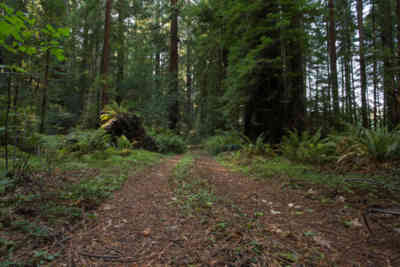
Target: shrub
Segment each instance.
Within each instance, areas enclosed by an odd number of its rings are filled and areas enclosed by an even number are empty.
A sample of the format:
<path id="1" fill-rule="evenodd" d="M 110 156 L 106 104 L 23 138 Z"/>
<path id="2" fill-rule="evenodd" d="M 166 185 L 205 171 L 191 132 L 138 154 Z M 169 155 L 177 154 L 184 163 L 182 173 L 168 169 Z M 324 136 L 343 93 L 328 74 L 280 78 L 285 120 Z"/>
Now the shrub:
<path id="1" fill-rule="evenodd" d="M 265 144 L 264 141 L 264 134 L 262 134 L 257 137 L 255 144 L 249 142 L 249 143 L 243 146 L 243 152 L 247 154 L 247 156 L 259 155 L 262 156 L 276 156 L 276 154 L 274 150 L 271 145 L 272 144 Z"/>
<path id="2" fill-rule="evenodd" d="M 237 132 L 227 132 L 211 137 L 205 141 L 205 146 L 208 152 L 214 155 L 216 155 L 222 152 L 236 150 L 242 148 L 242 147 L 244 143 L 242 136 Z"/>
<path id="3" fill-rule="evenodd" d="M 336 142 L 338 152 L 341 156 L 338 162 L 345 162 L 354 161 L 355 158 L 367 161 L 383 162 L 398 159 L 400 158 L 400 134 L 399 130 L 390 132 L 387 128 L 369 129 L 362 128 L 349 125 L 347 130 L 344 135 L 331 136 L 330 138 Z"/>
<path id="4" fill-rule="evenodd" d="M 122 136 L 118 138 L 116 144 L 117 142 L 117 148 L 121 150 L 128 149 L 132 149 L 132 147 L 133 147 L 131 142 L 123 135 Z"/>
<path id="5" fill-rule="evenodd" d="M 81 154 L 86 154 L 90 152 L 98 150 L 103 151 L 111 146 L 111 137 L 102 129 L 96 129 L 98 130 L 84 131 L 75 131 L 66 136 L 66 145 L 67 151 L 74 152 L 78 152 Z"/>
<path id="6" fill-rule="evenodd" d="M 182 137 L 173 133 L 162 133 L 152 136 L 155 140 L 158 150 L 158 152 L 163 153 L 183 153 L 185 152 L 187 147 L 186 143 Z"/>
<path id="7" fill-rule="evenodd" d="M 309 133 L 311 132 L 305 131 L 300 134 L 296 131 L 289 131 L 288 135 L 284 136 L 281 143 L 280 148 L 283 155 L 288 158 L 294 160 L 313 163 L 325 163 L 337 159 L 336 147 L 336 143 L 331 141 L 326 138 L 321 138 L 321 131 L 319 130 L 314 134 Z"/>

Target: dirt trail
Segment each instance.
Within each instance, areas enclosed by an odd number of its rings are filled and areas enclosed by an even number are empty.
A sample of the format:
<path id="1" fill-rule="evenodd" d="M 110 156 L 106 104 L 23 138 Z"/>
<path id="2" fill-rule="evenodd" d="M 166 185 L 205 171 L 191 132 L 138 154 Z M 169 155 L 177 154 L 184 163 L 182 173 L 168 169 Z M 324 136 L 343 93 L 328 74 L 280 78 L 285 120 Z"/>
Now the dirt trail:
<path id="1" fill-rule="evenodd" d="M 59 258 L 58 266 L 400 266 L 399 236 L 390 239 L 377 236 L 369 239 L 357 211 L 340 201 L 331 201 L 323 204 L 317 197 L 319 192 L 288 189 L 279 181 L 259 181 L 231 172 L 205 154 L 195 153 L 190 176 L 185 182 L 181 182 L 182 188 L 178 188 L 170 182 L 172 170 L 183 156 L 175 156 L 167 159 L 162 163 L 129 179 L 121 190 L 98 208 L 96 221 L 77 231 L 65 247 L 63 256 Z M 191 196 L 184 196 L 189 200 L 178 205 L 177 192 L 186 188 L 193 181 L 192 190 L 199 190 Z"/>

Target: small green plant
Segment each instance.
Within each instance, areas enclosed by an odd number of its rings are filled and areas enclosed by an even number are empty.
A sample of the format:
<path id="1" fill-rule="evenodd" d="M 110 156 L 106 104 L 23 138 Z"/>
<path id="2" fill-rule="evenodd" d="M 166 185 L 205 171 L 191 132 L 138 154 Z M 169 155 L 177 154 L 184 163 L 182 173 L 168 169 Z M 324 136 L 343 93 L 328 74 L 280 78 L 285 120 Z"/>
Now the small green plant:
<path id="1" fill-rule="evenodd" d="M 117 145 L 118 149 L 123 150 L 128 149 L 132 149 L 132 147 L 133 147 L 131 142 L 123 135 L 117 139 Z"/>
<path id="2" fill-rule="evenodd" d="M 182 209 L 189 213 L 202 211 L 210 209 L 216 201 L 216 197 L 212 189 L 206 180 L 202 179 L 199 177 L 194 177 L 190 174 L 193 165 L 194 159 L 190 156 L 186 156 L 178 163 L 174 170 L 173 175 L 170 181 L 175 186 L 176 199 Z"/>
<path id="3" fill-rule="evenodd" d="M 80 154 L 86 154 L 98 150 L 103 151 L 111 146 L 111 136 L 106 133 L 105 130 L 100 128 L 94 131 L 77 131 L 73 132 L 66 137 L 66 143 L 67 151 L 72 152 L 76 152 Z"/>
<path id="4" fill-rule="evenodd" d="M 290 159 L 300 161 L 312 163 L 316 163 L 320 164 L 329 162 L 337 159 L 336 148 L 336 143 L 329 140 L 325 138 L 321 138 L 321 130 L 318 130 L 315 134 L 311 134 L 309 131 L 305 131 L 300 134 L 296 131 L 289 131 L 288 135 L 284 136 L 281 143 L 280 148 L 281 151 L 284 156 Z"/>
<path id="5" fill-rule="evenodd" d="M 157 145 L 158 149 L 158 152 L 163 153 L 183 153 L 186 151 L 187 145 L 183 137 L 180 136 L 173 133 L 162 133 L 164 134 L 160 134 L 153 136 Z"/>
<path id="6" fill-rule="evenodd" d="M 38 251 L 33 251 L 33 262 L 37 264 L 44 264 L 54 260 L 59 254 L 58 253 L 54 254 L 49 253 L 48 251 L 42 250 L 36 250 Z"/>
<path id="7" fill-rule="evenodd" d="M 225 132 L 207 139 L 205 143 L 205 147 L 208 152 L 213 155 L 216 155 L 222 152 L 228 151 L 232 151 L 241 149 L 245 142 L 240 134 L 236 132 Z"/>

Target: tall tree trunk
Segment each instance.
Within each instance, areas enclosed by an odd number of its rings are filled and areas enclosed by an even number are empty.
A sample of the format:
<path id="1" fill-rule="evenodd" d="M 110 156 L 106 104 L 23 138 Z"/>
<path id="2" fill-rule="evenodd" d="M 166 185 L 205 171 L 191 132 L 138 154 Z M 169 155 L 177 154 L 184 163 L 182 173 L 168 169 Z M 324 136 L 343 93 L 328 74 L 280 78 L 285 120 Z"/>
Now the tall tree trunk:
<path id="1" fill-rule="evenodd" d="M 170 41 L 170 51 L 169 66 L 170 80 L 171 78 L 170 85 L 170 89 L 169 94 L 171 98 L 171 102 L 169 108 L 169 128 L 176 131 L 179 118 L 179 114 L 178 91 L 178 11 L 177 0 L 171 0 L 172 13 L 171 16 Z"/>
<path id="2" fill-rule="evenodd" d="M 398 69 L 397 82 L 397 83 L 394 89 L 394 105 L 392 118 L 393 126 L 396 127 L 400 122 L 400 72 Z M 396 12 L 397 20 L 397 50 L 398 52 L 396 65 L 397 63 L 397 69 L 400 68 L 400 0 L 397 0 Z"/>
<path id="3" fill-rule="evenodd" d="M 121 90 L 122 81 L 124 80 L 125 58 L 125 26 L 124 28 L 125 14 L 126 4 L 125 0 L 119 0 L 117 5 L 118 11 L 118 27 L 119 47 L 117 60 L 117 64 L 118 68 L 117 71 L 118 90 L 116 98 L 116 102 L 120 105 L 122 101 L 122 94 Z"/>
<path id="4" fill-rule="evenodd" d="M 372 0 L 372 11 L 371 9 L 372 17 L 372 46 L 374 50 L 372 55 L 373 65 L 373 80 L 374 100 L 374 106 L 373 110 L 374 116 L 374 126 L 376 130 L 378 127 L 378 110 L 377 112 L 378 106 L 378 94 L 377 89 L 378 91 L 377 63 L 376 50 L 377 52 L 376 39 L 376 17 L 375 0 Z"/>
<path id="5" fill-rule="evenodd" d="M 359 41 L 359 49 L 360 65 L 361 87 L 361 111 L 362 123 L 365 128 L 369 128 L 369 120 L 367 110 L 368 112 L 367 104 L 367 100 L 366 96 L 367 92 L 367 88 L 366 69 L 364 52 L 364 46 L 363 11 L 363 4 L 362 0 L 357 0 L 357 19 L 358 23 Z"/>
<path id="6" fill-rule="evenodd" d="M 392 60 L 393 54 L 393 37 L 392 35 L 393 31 L 392 22 L 392 18 L 391 1 L 380 1 L 380 9 L 383 15 L 381 24 L 383 29 L 382 38 L 383 49 L 384 57 L 383 55 L 384 67 L 384 86 L 385 100 L 385 104 L 387 108 L 386 115 L 387 124 L 391 130 L 395 125 L 394 116 L 394 105 L 395 101 L 394 96 L 394 91 L 393 68 L 392 70 L 393 64 Z"/>
<path id="7" fill-rule="evenodd" d="M 42 90 L 41 109 L 40 118 L 40 122 L 39 133 L 44 133 L 46 116 L 47 110 L 48 90 L 49 72 L 50 56 L 50 52 L 48 49 L 46 52 L 46 57 L 45 61 L 46 61 L 43 85 Z"/>
<path id="8" fill-rule="evenodd" d="M 187 45 L 187 51 L 186 56 L 187 60 L 186 65 L 186 90 L 187 104 L 186 102 L 187 110 L 187 122 L 190 130 L 192 127 L 192 121 L 193 117 L 192 115 L 193 111 L 192 98 L 192 54 L 191 42 L 191 39 L 189 38 Z"/>
<path id="9" fill-rule="evenodd" d="M 331 70 L 331 81 L 333 101 L 333 110 L 335 115 L 340 113 L 339 106 L 338 84 L 337 71 L 337 66 L 336 43 L 336 30 L 335 13 L 334 0 L 328 0 L 329 16 L 329 39 L 328 37 L 329 47 L 330 64 Z"/>
<path id="10" fill-rule="evenodd" d="M 88 59 L 90 58 L 89 35 L 89 23 L 88 19 L 89 13 L 88 7 L 84 7 L 86 8 L 85 12 L 83 34 L 83 53 L 80 69 L 80 113 L 82 114 L 85 108 L 87 91 L 89 86 L 88 87 L 89 69 L 89 63 Z"/>
<path id="11" fill-rule="evenodd" d="M 160 25 L 161 17 L 161 0 L 156 0 L 157 5 L 156 6 L 156 12 L 155 17 L 156 15 L 155 21 L 157 29 L 156 34 L 157 38 L 156 39 L 155 50 L 156 48 L 155 55 L 155 81 L 156 89 L 158 93 L 161 88 L 161 54 L 160 56 L 161 51 L 160 47 L 161 39 L 160 41 L 161 31 L 161 23 Z"/>
<path id="12" fill-rule="evenodd" d="M 110 44 L 111 19 L 112 0 L 107 0 L 106 4 L 105 17 L 104 34 L 103 53 L 102 58 L 100 75 L 103 82 L 102 92 L 101 94 L 102 96 L 101 105 L 102 109 L 108 102 L 108 94 L 107 89 L 108 87 L 107 82 L 107 78 L 109 66 Z"/>

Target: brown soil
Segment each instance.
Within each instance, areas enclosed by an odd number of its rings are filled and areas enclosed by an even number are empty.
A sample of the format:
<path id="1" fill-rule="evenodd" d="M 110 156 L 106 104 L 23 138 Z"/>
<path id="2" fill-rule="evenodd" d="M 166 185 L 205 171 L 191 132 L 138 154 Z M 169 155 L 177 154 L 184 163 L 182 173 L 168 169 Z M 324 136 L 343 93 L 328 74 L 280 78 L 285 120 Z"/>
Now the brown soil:
<path id="1" fill-rule="evenodd" d="M 217 198 L 212 205 L 197 208 L 189 212 L 176 203 L 176 185 L 170 182 L 173 169 L 182 156 L 175 156 L 152 168 L 130 178 L 121 190 L 115 193 L 114 197 L 102 204 L 96 212 L 97 218 L 94 222 L 86 224 L 77 230 L 64 246 L 64 251 L 55 266 L 309 266 L 400 266 L 400 236 L 394 231 L 388 231 L 372 221 L 371 225 L 373 232 L 369 233 L 362 219 L 363 204 L 350 202 L 340 198 L 323 200 L 318 189 L 297 190 L 286 187 L 282 181 L 276 180 L 258 181 L 230 171 L 219 164 L 209 156 L 195 152 L 195 160 L 190 175 L 194 179 L 201 179 L 206 186 Z M 391 216 L 385 216 L 382 220 L 399 220 Z"/>

